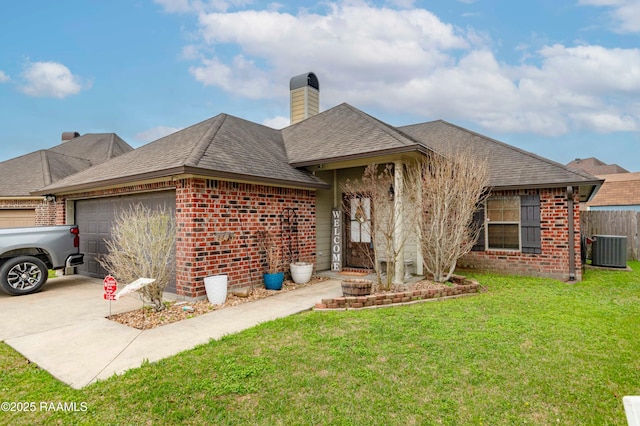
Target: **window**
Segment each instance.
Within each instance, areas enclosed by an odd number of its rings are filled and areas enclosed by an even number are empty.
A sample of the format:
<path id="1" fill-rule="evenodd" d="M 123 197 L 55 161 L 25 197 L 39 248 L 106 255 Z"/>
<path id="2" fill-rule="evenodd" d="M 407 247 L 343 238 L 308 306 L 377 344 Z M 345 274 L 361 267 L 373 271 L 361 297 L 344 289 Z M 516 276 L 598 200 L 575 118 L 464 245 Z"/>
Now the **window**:
<path id="1" fill-rule="evenodd" d="M 520 250 L 520 197 L 516 196 L 510 197 L 506 196 L 504 197 L 492 197 L 487 200 L 486 209 L 486 213 L 487 249 Z"/>
<path id="2" fill-rule="evenodd" d="M 367 243 L 371 243 L 371 199 L 364 197 L 355 197 L 350 200 L 350 242 Z"/>
<path id="3" fill-rule="evenodd" d="M 530 194 L 512 197 L 491 197 L 484 206 L 475 212 L 473 221 L 481 230 L 477 241 L 471 250 L 476 251 L 483 251 L 488 249 L 501 250 L 516 250 L 520 249 L 522 253 L 531 254 L 542 254 L 541 231 L 541 203 L 539 193 Z"/>

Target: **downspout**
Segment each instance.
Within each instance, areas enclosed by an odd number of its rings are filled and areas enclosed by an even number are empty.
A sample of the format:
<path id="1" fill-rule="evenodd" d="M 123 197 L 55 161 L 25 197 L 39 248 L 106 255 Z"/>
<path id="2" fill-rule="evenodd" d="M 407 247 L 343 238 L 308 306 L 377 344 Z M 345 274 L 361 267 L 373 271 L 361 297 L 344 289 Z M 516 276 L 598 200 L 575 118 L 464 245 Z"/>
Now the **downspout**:
<path id="1" fill-rule="evenodd" d="M 576 269 L 575 262 L 575 245 L 574 236 L 575 232 L 574 225 L 574 208 L 573 195 L 574 195 L 572 186 L 568 186 L 567 189 L 568 213 L 568 234 L 569 257 L 569 281 L 575 281 L 575 273 Z"/>

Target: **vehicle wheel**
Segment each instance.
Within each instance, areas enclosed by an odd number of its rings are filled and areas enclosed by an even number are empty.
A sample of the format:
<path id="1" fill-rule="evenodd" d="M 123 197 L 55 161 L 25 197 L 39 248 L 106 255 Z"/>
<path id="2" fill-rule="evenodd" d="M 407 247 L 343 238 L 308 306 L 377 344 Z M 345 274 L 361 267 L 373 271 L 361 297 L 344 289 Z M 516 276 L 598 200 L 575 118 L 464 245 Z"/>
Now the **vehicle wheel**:
<path id="1" fill-rule="evenodd" d="M 46 283 L 48 276 L 48 271 L 46 266 L 40 259 L 29 256 L 20 256 L 6 261 L 0 268 L 0 287 L 7 293 L 13 295 L 22 295 L 32 293 L 38 291 Z"/>

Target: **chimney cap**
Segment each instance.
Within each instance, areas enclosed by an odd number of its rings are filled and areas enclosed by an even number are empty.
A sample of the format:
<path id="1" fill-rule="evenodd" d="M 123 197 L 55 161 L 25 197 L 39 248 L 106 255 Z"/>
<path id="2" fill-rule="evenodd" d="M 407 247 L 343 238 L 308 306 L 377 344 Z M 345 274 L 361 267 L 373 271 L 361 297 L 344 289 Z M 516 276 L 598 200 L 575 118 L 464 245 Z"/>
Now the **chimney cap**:
<path id="1" fill-rule="evenodd" d="M 78 132 L 63 132 L 61 138 L 62 142 L 68 141 L 72 139 L 80 136 L 80 133 Z"/>
<path id="2" fill-rule="evenodd" d="M 293 90 L 309 86 L 314 88 L 319 91 L 319 82 L 317 76 L 313 72 L 309 72 L 291 78 L 290 83 L 290 90 Z"/>

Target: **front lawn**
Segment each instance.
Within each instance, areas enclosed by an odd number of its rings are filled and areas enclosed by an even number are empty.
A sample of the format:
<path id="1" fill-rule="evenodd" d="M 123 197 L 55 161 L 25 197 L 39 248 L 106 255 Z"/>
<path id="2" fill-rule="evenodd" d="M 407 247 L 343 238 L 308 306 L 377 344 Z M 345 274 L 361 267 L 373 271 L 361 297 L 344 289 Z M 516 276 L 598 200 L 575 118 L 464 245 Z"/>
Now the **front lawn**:
<path id="1" fill-rule="evenodd" d="M 546 425 L 626 425 L 621 396 L 640 393 L 640 262 L 630 262 L 634 272 L 587 271 L 582 283 L 568 284 L 550 280 L 492 275 L 472 275 L 490 290 L 478 296 L 385 309 L 341 312 L 311 312 L 272 322 L 96 384 L 76 392 L 25 360 L 4 344 L 0 344 L 0 387 L 3 401 L 36 402 L 36 411 L 0 413 L 0 423 L 21 424 L 67 423 L 82 424 L 321 424 L 386 425 L 393 424 L 504 425 L 523 424 Z M 39 402 L 76 403 L 77 410 L 43 410 Z"/>

